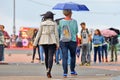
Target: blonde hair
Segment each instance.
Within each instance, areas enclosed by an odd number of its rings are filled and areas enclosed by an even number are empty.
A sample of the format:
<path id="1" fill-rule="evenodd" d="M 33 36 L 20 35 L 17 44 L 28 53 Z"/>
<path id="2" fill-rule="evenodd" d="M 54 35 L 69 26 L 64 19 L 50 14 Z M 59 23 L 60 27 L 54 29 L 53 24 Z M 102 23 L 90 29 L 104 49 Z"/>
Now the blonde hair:
<path id="1" fill-rule="evenodd" d="M 72 11 L 69 9 L 65 9 L 67 10 L 63 10 L 63 14 L 66 16 L 70 15 L 71 13 L 72 15 Z"/>

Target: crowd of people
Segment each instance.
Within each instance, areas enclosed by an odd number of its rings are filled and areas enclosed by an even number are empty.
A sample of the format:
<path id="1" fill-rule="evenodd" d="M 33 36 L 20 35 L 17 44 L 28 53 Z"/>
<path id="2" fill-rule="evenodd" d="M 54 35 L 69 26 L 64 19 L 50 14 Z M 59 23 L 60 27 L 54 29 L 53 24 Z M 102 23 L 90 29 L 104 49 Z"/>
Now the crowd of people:
<path id="1" fill-rule="evenodd" d="M 117 53 L 116 46 L 118 43 L 118 36 L 116 36 L 106 37 L 102 35 L 100 30 L 98 29 L 95 30 L 93 36 L 92 34 L 87 27 L 86 23 L 84 22 L 80 23 L 81 29 L 80 33 L 79 31 L 78 33 L 78 25 L 76 20 L 72 18 L 72 11 L 70 10 L 63 10 L 63 14 L 65 15 L 65 18 L 61 18 L 57 24 L 54 20 L 54 13 L 53 13 L 49 11 L 44 14 L 40 15 L 43 17 L 38 31 L 36 28 L 34 31 L 33 39 L 32 37 L 33 45 L 33 54 L 32 61 L 30 62 L 34 63 L 35 53 L 36 55 L 36 50 L 38 50 L 39 59 L 37 59 L 43 63 L 45 62 L 45 64 L 47 72 L 47 77 L 50 78 L 52 77 L 51 72 L 53 64 L 54 53 L 56 57 L 55 60 L 56 64 L 60 64 L 60 62 L 58 61 L 62 60 L 63 74 L 64 77 L 66 78 L 68 75 L 68 65 L 70 65 L 71 74 L 72 76 L 76 76 L 77 74 L 76 69 L 75 71 L 76 61 L 76 54 L 78 58 L 80 57 L 81 61 L 80 66 L 90 66 L 91 64 L 91 57 L 92 49 L 93 47 L 94 55 L 94 60 L 93 58 L 94 63 L 97 63 L 97 57 L 99 63 L 104 62 L 108 62 L 108 44 L 110 44 L 111 54 L 111 62 L 115 61 L 115 63 L 118 59 L 117 58 Z M 0 61 L 3 61 L 4 59 L 3 55 L 4 43 L 5 36 L 4 35 L 3 29 L 4 28 L 0 27 Z M 45 60 L 44 58 L 45 56 Z"/>
<path id="2" fill-rule="evenodd" d="M 79 31 L 78 33 L 78 27 L 77 22 L 76 20 L 71 18 L 72 14 L 71 10 L 63 10 L 63 14 L 65 15 L 65 18 L 62 18 L 57 21 L 57 25 L 56 22 L 54 20 L 54 15 L 51 11 L 50 13 L 49 11 L 42 15 L 43 17 L 40 27 L 34 39 L 34 49 L 39 48 L 37 49 L 41 50 L 40 47 L 42 47 L 43 51 L 45 54 L 45 64 L 47 72 L 47 77 L 49 78 L 53 77 L 51 76 L 51 72 L 53 63 L 54 52 L 55 54 L 56 52 L 55 57 L 56 55 L 55 60 L 56 64 L 60 64 L 59 60 L 60 62 L 62 59 L 63 75 L 66 78 L 68 75 L 68 65 L 70 65 L 71 75 L 75 76 L 77 73 L 75 69 L 76 61 L 76 54 L 78 58 L 81 56 L 81 62 L 80 66 L 90 66 L 91 64 L 91 52 L 93 47 L 94 55 L 94 60 L 93 58 L 94 63 L 97 63 L 97 55 L 98 57 L 98 61 L 99 63 L 104 62 L 108 62 L 108 44 L 110 45 L 111 53 L 111 58 L 110 62 L 117 61 L 117 55 L 116 44 L 118 44 L 118 37 L 116 36 L 106 37 L 102 35 L 100 30 L 98 29 L 95 30 L 93 36 L 92 34 L 87 27 L 85 22 L 80 23 L 81 29 L 80 33 Z M 40 61 L 41 56 L 44 56 L 40 54 L 39 59 Z M 31 61 L 34 62 L 34 59 Z M 34 58 L 34 53 L 33 56 Z M 115 50 L 115 53 L 114 52 Z M 114 56 L 115 55 L 115 58 Z"/>

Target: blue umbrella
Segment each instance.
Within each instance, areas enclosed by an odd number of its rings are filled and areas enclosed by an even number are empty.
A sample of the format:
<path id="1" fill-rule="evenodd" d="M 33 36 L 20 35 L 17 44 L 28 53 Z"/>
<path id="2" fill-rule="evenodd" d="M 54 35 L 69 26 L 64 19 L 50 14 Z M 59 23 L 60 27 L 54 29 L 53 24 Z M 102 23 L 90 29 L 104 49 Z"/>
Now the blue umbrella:
<path id="1" fill-rule="evenodd" d="M 52 8 L 55 10 L 64 10 L 69 9 L 75 11 L 89 11 L 89 10 L 86 5 L 74 3 L 72 2 L 69 2 L 65 3 L 59 3 Z"/>

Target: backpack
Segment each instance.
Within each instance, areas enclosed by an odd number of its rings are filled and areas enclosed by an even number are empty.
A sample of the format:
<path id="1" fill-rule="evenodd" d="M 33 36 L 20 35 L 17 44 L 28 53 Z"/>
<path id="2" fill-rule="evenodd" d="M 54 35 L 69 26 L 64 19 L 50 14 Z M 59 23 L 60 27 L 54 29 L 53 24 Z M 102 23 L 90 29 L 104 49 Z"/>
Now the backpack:
<path id="1" fill-rule="evenodd" d="M 89 36 L 89 32 L 87 28 L 86 31 Z M 83 32 L 83 28 L 81 31 L 81 35 Z"/>
<path id="2" fill-rule="evenodd" d="M 62 34 L 61 37 L 61 41 L 66 42 L 72 41 L 71 40 L 71 33 L 70 29 L 68 25 L 64 25 L 61 30 L 62 30 L 61 33 Z"/>
<path id="3" fill-rule="evenodd" d="M 119 43 L 118 38 L 118 36 L 113 36 L 115 37 L 111 37 L 110 42 L 111 45 L 115 45 Z"/>
<path id="4" fill-rule="evenodd" d="M 83 37 L 82 32 L 83 34 L 83 28 L 81 31 L 81 37 Z M 88 29 L 86 29 L 87 35 L 89 35 L 89 33 Z"/>

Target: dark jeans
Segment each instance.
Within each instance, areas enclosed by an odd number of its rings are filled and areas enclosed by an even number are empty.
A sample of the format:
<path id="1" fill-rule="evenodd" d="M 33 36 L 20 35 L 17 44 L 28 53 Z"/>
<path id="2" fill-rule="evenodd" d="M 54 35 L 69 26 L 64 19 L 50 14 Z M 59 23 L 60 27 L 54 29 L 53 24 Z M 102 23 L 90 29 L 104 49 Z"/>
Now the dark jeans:
<path id="1" fill-rule="evenodd" d="M 53 57 L 56 50 L 56 45 L 54 44 L 50 44 L 52 45 L 42 45 L 45 53 L 45 61 L 46 69 L 49 70 L 50 73 L 53 65 Z"/>
<path id="2" fill-rule="evenodd" d="M 107 48 L 107 44 L 106 44 L 102 46 L 102 59 L 104 59 L 104 55 L 105 55 L 105 59 L 107 59 L 108 55 Z"/>
<path id="3" fill-rule="evenodd" d="M 96 62 L 97 58 L 97 52 L 98 54 L 99 62 L 101 62 L 101 46 L 97 46 L 99 47 L 94 47 L 94 62 Z"/>
<path id="4" fill-rule="evenodd" d="M 36 52 L 37 48 L 38 49 L 39 61 L 40 59 L 40 51 L 39 46 L 38 44 L 36 48 L 33 48 L 33 55 L 32 60 L 34 60 Z"/>
<path id="5" fill-rule="evenodd" d="M 69 42 L 60 42 L 60 46 L 62 51 L 62 64 L 64 72 L 64 74 L 67 74 L 68 72 L 68 49 L 70 52 L 70 58 L 71 56 L 70 62 L 70 66 L 71 72 L 75 71 L 76 58 L 76 54 L 74 53 L 76 53 L 76 49 L 77 45 L 76 42 L 71 41 Z"/>
<path id="6" fill-rule="evenodd" d="M 4 61 L 4 45 L 0 44 L 0 61 Z"/>

